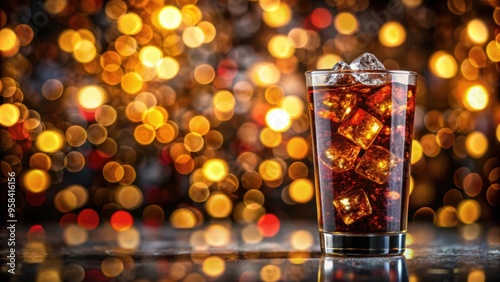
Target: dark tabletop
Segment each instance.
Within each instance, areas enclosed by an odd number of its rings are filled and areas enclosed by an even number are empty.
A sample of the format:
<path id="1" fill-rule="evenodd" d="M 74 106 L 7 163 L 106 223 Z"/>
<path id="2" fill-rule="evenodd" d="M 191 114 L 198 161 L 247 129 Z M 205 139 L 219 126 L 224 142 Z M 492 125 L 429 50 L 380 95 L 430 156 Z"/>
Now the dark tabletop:
<path id="1" fill-rule="evenodd" d="M 104 224 L 94 230 L 88 231 L 63 229 L 57 225 L 45 227 L 43 232 L 28 232 L 19 228 L 16 232 L 16 252 L 15 275 L 8 273 L 7 258 L 9 251 L 2 243 L 2 264 L 0 281 L 135 281 L 139 282 L 160 281 L 316 281 L 500 281 L 500 227 L 474 224 L 451 228 L 440 228 L 430 225 L 410 224 L 405 256 L 360 258 L 352 257 L 323 257 L 320 252 L 316 226 L 315 222 L 289 221 L 281 224 L 280 230 L 275 236 L 267 238 L 262 236 L 253 225 L 241 225 L 225 222 L 217 222 L 192 230 L 183 230 L 161 227 L 136 226 L 126 231 L 118 232 Z M 7 233 L 2 233 L 2 242 L 6 242 Z"/>

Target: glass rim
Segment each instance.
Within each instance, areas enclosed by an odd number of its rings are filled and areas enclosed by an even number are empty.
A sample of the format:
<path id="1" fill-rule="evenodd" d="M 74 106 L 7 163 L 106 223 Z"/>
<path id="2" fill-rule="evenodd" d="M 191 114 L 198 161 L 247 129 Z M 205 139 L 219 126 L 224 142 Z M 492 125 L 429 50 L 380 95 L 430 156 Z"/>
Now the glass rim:
<path id="1" fill-rule="evenodd" d="M 340 74 L 361 73 L 383 74 L 404 75 L 411 75 L 418 76 L 418 73 L 414 72 L 415 71 L 399 70 L 341 70 L 323 69 L 319 69 L 317 70 L 310 70 L 305 72 L 306 77 L 307 76 L 319 75 L 332 74 Z"/>

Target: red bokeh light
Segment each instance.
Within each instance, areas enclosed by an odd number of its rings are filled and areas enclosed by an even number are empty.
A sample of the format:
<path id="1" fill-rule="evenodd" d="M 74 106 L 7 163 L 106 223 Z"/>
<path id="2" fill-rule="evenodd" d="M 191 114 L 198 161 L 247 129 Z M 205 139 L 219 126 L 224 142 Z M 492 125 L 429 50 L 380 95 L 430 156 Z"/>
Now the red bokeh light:
<path id="1" fill-rule="evenodd" d="M 80 212 L 78 216 L 78 223 L 81 227 L 86 229 L 88 230 L 92 230 L 96 228 L 99 224 L 100 219 L 98 213 L 92 209 L 85 209 Z"/>
<path id="2" fill-rule="evenodd" d="M 331 25 L 332 23 L 332 16 L 328 10 L 324 8 L 317 8 L 312 12 L 311 17 L 311 22 L 315 27 L 320 28 L 325 28 Z"/>
<path id="3" fill-rule="evenodd" d="M 131 228 L 134 222 L 134 221 L 131 215 L 126 211 L 116 211 L 111 217 L 111 221 L 110 221 L 112 228 L 116 230 L 117 231 L 123 231 L 127 230 Z"/>
<path id="4" fill-rule="evenodd" d="M 69 225 L 78 223 L 78 217 L 76 214 L 72 213 L 68 213 L 68 214 L 63 215 L 59 221 L 59 223 L 60 227 L 64 229 L 66 227 Z"/>
<path id="5" fill-rule="evenodd" d="M 44 228 L 40 225 L 34 225 L 28 230 L 27 237 L 29 241 L 44 241 L 45 239 L 45 232 Z"/>
<path id="6" fill-rule="evenodd" d="M 43 204 L 45 202 L 46 198 L 46 191 L 43 191 L 39 193 L 33 193 L 29 191 L 26 191 L 26 200 L 30 206 L 39 206 Z"/>
<path id="7" fill-rule="evenodd" d="M 259 219 L 257 224 L 260 231 L 264 237 L 272 237 L 276 235 L 279 232 L 280 228 L 280 222 L 278 218 L 273 214 L 265 214 Z"/>

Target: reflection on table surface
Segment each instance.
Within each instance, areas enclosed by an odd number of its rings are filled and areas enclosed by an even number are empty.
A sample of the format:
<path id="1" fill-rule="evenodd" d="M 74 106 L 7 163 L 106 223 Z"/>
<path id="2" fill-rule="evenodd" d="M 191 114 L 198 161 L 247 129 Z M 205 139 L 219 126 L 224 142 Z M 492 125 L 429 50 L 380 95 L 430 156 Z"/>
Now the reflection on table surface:
<path id="1" fill-rule="evenodd" d="M 178 230 L 165 227 L 157 228 L 137 226 L 124 232 L 117 232 L 108 226 L 104 225 L 88 233 L 61 231 L 60 226 L 50 226 L 40 230 L 17 230 L 17 240 L 16 275 L 8 274 L 6 264 L 2 263 L 1 281 L 134 281 L 142 282 L 153 281 L 246 281 L 500 281 L 500 226 L 468 225 L 451 229 L 444 229 L 426 225 L 410 225 L 405 256 L 360 258 L 352 257 L 328 257 L 320 255 L 316 224 L 312 222 L 283 222 L 280 232 L 271 238 L 263 237 L 261 232 L 255 232 L 252 225 L 243 226 L 219 222 L 194 230 Z M 1 258 L 6 261 L 7 250 L 2 249 Z M 81 236 L 88 236 L 81 245 L 74 243 L 82 240 Z M 6 237 L 6 233 L 2 233 L 2 242 Z"/>

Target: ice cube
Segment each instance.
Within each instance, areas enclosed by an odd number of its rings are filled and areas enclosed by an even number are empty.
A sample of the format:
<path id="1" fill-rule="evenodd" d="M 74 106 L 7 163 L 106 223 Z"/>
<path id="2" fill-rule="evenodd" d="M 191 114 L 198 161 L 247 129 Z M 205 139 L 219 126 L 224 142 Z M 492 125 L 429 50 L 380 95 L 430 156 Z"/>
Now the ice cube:
<path id="1" fill-rule="evenodd" d="M 355 81 L 352 75 L 346 73 L 342 73 L 342 71 L 351 70 L 350 65 L 342 61 L 339 61 L 332 67 L 332 71 L 338 71 L 338 73 L 332 74 L 327 78 L 325 82 L 330 85 L 349 85 L 355 83 Z"/>
<path id="2" fill-rule="evenodd" d="M 354 162 L 356 159 L 361 148 L 353 144 L 348 140 L 339 134 L 337 133 L 333 133 L 331 138 L 331 142 L 326 143 L 326 149 L 321 151 L 320 156 L 321 162 L 327 166 L 332 170 L 336 172 L 343 172 L 352 169 L 354 166 Z"/>
<path id="3" fill-rule="evenodd" d="M 353 61 L 351 63 L 349 66 L 352 70 L 374 70 L 372 71 L 381 70 L 385 70 L 384 66 L 373 54 L 369 53 L 364 53 Z M 353 75 L 356 81 L 366 85 L 378 85 L 387 82 L 387 77 L 385 74 L 375 73 L 354 73 Z"/>
<path id="4" fill-rule="evenodd" d="M 388 178 L 391 170 L 395 168 L 402 160 L 384 148 L 379 146 L 374 145 L 369 148 L 365 153 L 357 165 L 355 171 L 359 174 L 378 184 L 383 184 Z"/>
<path id="5" fill-rule="evenodd" d="M 345 193 L 336 198 L 333 202 L 337 213 L 347 226 L 357 221 L 362 218 L 371 214 L 372 210 L 369 200 L 364 190 L 360 188 L 356 188 Z"/>
<path id="6" fill-rule="evenodd" d="M 353 110 L 356 106 L 357 99 L 356 94 L 352 93 L 329 93 L 324 96 L 318 112 L 320 117 L 332 120 L 334 122 L 340 122 L 344 120 Z"/>
<path id="7" fill-rule="evenodd" d="M 406 110 L 406 106 L 407 94 L 406 89 L 402 89 L 399 87 L 391 87 L 390 85 L 386 85 L 372 95 L 366 100 L 366 104 L 381 115 L 387 117 L 394 113 L 398 113 Z"/>
<path id="8" fill-rule="evenodd" d="M 376 118 L 371 115 L 363 109 L 357 109 L 342 123 L 338 129 L 338 132 L 356 144 L 360 146 L 364 149 L 368 149 L 368 147 L 372 144 L 379 132 L 382 128 L 383 124 Z"/>

